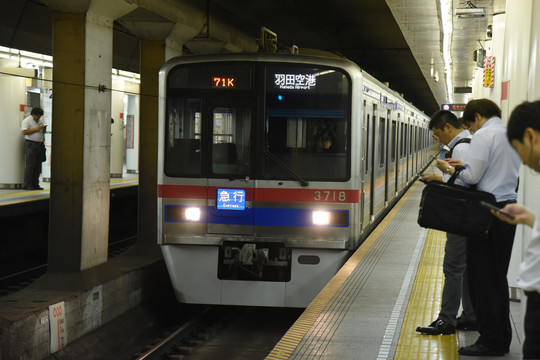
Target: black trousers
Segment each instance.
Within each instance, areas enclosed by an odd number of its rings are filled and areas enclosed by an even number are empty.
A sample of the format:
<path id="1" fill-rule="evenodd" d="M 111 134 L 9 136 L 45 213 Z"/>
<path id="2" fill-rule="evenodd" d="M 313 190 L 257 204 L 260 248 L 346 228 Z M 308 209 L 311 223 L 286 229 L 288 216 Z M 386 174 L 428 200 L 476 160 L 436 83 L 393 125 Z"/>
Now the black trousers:
<path id="1" fill-rule="evenodd" d="M 540 359 L 540 294 L 534 292 L 534 296 L 530 295 L 527 296 L 527 304 L 525 318 L 524 322 L 525 338 L 523 345 L 523 359 Z"/>
<path id="2" fill-rule="evenodd" d="M 476 342 L 492 349 L 508 352 L 512 337 L 512 332 L 510 318 L 509 294 L 507 274 L 514 238 L 516 226 L 500 221 L 494 217 L 487 239 L 468 239 L 467 248 L 467 269 L 471 298 L 476 316 L 478 329 L 480 336 Z"/>
<path id="3" fill-rule="evenodd" d="M 36 142 L 28 140 L 25 140 L 24 144 L 25 154 L 25 161 L 24 184 L 24 188 L 28 189 L 35 188 L 39 188 L 39 176 L 41 172 L 43 157 L 43 152 L 44 144 L 41 142 Z"/>

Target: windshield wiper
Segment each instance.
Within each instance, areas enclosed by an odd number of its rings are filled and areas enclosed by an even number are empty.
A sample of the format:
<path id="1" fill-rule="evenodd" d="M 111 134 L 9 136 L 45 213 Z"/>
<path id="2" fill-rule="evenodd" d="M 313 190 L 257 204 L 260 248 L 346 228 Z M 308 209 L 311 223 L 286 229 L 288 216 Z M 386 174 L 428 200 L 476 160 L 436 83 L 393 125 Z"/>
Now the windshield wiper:
<path id="1" fill-rule="evenodd" d="M 237 164 L 234 170 L 232 175 L 229 177 L 229 181 L 238 180 L 247 181 L 249 180 L 249 176 L 245 174 L 245 165 L 242 161 L 242 164 L 240 165 Z"/>
<path id="2" fill-rule="evenodd" d="M 297 180 L 299 181 L 302 186 L 307 186 L 310 184 L 305 180 L 297 173 L 292 169 L 289 167 L 279 159 L 267 149 L 264 149 L 264 154 L 268 156 L 270 158 L 281 167 Z"/>

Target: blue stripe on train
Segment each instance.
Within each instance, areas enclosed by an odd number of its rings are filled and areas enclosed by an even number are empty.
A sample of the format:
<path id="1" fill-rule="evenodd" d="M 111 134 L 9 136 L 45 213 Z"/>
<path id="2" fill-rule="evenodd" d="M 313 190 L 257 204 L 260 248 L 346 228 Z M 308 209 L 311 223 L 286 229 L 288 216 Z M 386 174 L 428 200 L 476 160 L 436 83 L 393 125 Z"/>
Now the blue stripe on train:
<path id="1" fill-rule="evenodd" d="M 294 226 L 298 227 L 313 226 L 312 219 L 312 209 L 294 209 L 272 208 L 259 208 L 255 209 L 249 208 L 240 211 L 234 210 L 218 210 L 214 207 L 207 207 L 206 215 L 202 214 L 201 222 L 205 222 L 205 217 L 207 217 L 207 222 L 212 224 L 235 225 L 275 226 Z M 179 208 L 187 207 L 189 206 L 165 205 L 164 222 L 190 222 L 175 217 L 171 214 Z M 331 225 L 334 227 L 349 227 L 349 215 L 347 210 L 328 210 L 331 212 L 337 212 L 344 213 L 346 220 L 343 225 Z"/>

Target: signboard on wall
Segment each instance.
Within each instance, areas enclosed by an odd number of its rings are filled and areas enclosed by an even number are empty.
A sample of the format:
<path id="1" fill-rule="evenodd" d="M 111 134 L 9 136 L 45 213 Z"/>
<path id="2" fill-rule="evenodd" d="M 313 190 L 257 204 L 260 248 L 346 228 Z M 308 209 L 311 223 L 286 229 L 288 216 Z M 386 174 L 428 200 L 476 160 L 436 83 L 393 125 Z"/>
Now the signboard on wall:
<path id="1" fill-rule="evenodd" d="M 443 104 L 441 107 L 442 110 L 452 111 L 457 112 L 464 111 L 466 104 Z"/>
<path id="2" fill-rule="evenodd" d="M 485 56 L 484 59 L 483 80 L 483 87 L 488 87 L 493 88 L 494 86 L 494 67 L 495 57 L 493 56 Z"/>

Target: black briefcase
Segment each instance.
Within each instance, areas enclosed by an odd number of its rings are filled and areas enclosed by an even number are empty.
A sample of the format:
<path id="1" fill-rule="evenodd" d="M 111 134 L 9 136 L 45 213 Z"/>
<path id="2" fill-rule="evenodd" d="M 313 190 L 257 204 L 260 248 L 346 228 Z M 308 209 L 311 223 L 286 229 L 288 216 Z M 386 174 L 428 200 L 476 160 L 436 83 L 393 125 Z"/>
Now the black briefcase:
<path id="1" fill-rule="evenodd" d="M 422 192 L 418 221 L 419 225 L 426 228 L 430 228 L 468 237 L 486 237 L 492 221 L 493 216 L 488 209 L 481 205 L 479 201 L 484 201 L 496 205 L 495 197 L 490 193 L 482 191 L 474 190 L 458 185 L 445 183 L 437 181 L 433 181 L 426 184 Z"/>

